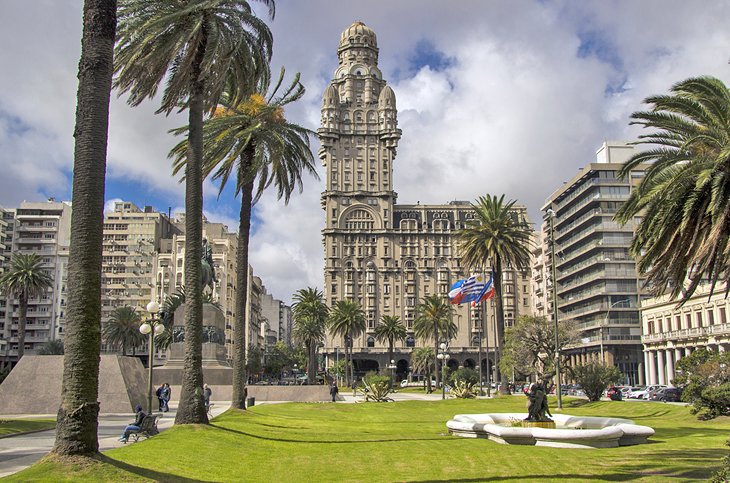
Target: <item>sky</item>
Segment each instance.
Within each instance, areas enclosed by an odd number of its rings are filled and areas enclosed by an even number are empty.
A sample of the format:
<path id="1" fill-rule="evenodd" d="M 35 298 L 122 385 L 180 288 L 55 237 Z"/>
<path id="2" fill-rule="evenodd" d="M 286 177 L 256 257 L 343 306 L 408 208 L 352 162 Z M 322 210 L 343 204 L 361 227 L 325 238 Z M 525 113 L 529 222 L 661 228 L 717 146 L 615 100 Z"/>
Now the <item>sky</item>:
<path id="1" fill-rule="evenodd" d="M 457 199 L 472 201 L 483 194 L 503 194 L 525 206 L 534 221 L 547 197 L 590 161 L 605 140 L 635 141 L 641 128 L 629 125 L 630 113 L 643 109 L 642 100 L 651 95 L 666 93 L 674 83 L 692 76 L 713 75 L 730 85 L 730 3 L 725 0 L 462 0 L 455 2 L 428 0 L 277 0 L 275 20 L 269 22 L 274 38 L 273 71 L 285 66 L 288 77 L 299 71 L 307 94 L 297 105 L 287 106 L 286 117 L 315 131 L 319 127 L 321 96 L 336 69 L 339 34 L 355 21 L 362 21 L 376 32 L 380 53 L 379 66 L 397 98 L 399 126 L 403 132 L 394 166 L 394 185 L 400 203 L 442 203 Z M 0 144 L 0 207 L 13 208 L 24 200 L 70 199 L 73 158 L 73 131 L 81 32 L 81 0 L 0 0 Z M 159 98 L 129 108 L 124 97 L 113 94 L 110 116 L 106 200 L 123 199 L 165 211 L 181 211 L 184 204 L 184 187 L 173 177 L 167 153 L 178 141 L 167 131 L 186 123 L 185 115 L 155 115 Z M 306 176 L 303 193 L 294 195 L 287 206 L 272 193 L 266 193 L 255 208 L 249 261 L 272 295 L 288 303 L 297 289 L 323 285 L 323 251 L 320 231 L 325 219 L 320 204 L 324 170 L 319 167 L 320 180 Z M 207 180 L 203 210 L 210 221 L 225 223 L 237 231 L 239 202 L 228 189 L 218 198 L 218 188 Z M 268 11 L 254 1 L 255 10 L 264 18 Z M 315 158 L 319 142 L 311 140 Z"/>

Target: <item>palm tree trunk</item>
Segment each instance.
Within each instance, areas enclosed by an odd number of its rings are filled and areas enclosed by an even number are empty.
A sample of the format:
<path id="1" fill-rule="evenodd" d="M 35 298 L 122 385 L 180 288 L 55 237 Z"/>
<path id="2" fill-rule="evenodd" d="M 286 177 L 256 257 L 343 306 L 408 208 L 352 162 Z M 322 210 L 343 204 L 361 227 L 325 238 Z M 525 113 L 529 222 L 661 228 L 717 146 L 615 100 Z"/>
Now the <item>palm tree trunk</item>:
<path id="1" fill-rule="evenodd" d="M 19 296 L 19 309 L 18 334 L 18 363 L 23 356 L 24 352 L 25 336 L 27 319 L 28 296 L 26 291 L 22 291 Z"/>
<path id="2" fill-rule="evenodd" d="M 236 296 L 236 318 L 233 336 L 234 341 L 233 370 L 232 407 L 239 409 L 245 409 L 245 401 L 247 394 L 246 385 L 247 381 L 245 356 L 246 350 L 246 308 L 248 301 L 248 256 L 254 180 L 253 177 L 244 183 L 241 192 L 241 206 L 239 216 L 239 237 L 237 251 Z M 246 175 L 252 163 L 255 149 L 251 143 L 243 152 L 241 162 L 243 172 L 238 175 Z"/>
<path id="3" fill-rule="evenodd" d="M 185 351 L 180 400 L 174 424 L 206 424 L 208 420 L 203 396 L 202 345 L 202 280 L 201 276 L 202 242 L 202 206 L 203 202 L 202 183 L 202 144 L 203 104 L 205 89 L 201 67 L 207 44 L 207 34 L 204 26 L 201 42 L 197 47 L 191 71 L 188 147 L 185 177 L 186 186 L 185 197 L 186 216 L 185 221 L 185 273 L 184 277 L 186 294 L 185 307 Z"/>
<path id="4" fill-rule="evenodd" d="M 113 68 L 113 51 L 116 27 L 116 0 L 85 0 L 81 59 L 79 63 L 79 84 L 77 97 L 72 198 L 74 206 L 72 213 L 67 285 L 69 289 L 64 342 L 65 350 L 61 402 L 57 417 L 56 437 L 53 452 L 60 455 L 90 455 L 98 453 L 98 441 L 97 437 L 99 406 L 98 399 L 99 355 L 101 344 L 101 274 L 103 215 L 110 92 Z"/>
<path id="5" fill-rule="evenodd" d="M 498 255 L 495 259 L 493 274 L 494 280 L 496 320 L 497 324 L 496 331 L 496 339 L 497 341 L 495 351 L 497 361 L 501 361 L 501 358 L 504 345 L 504 314 L 502 292 L 502 262 Z M 499 371 L 500 393 L 505 394 L 509 394 L 509 388 L 503 372 L 499 370 L 499 364 L 496 369 Z"/>
<path id="6" fill-rule="evenodd" d="M 123 341 L 122 344 L 123 354 L 121 355 L 125 356 L 127 355 L 126 352 L 126 341 Z"/>
<path id="7" fill-rule="evenodd" d="M 309 350 L 308 378 L 309 384 L 316 384 L 316 369 L 317 363 L 316 359 L 317 353 L 317 344 L 314 340 L 310 345 Z"/>

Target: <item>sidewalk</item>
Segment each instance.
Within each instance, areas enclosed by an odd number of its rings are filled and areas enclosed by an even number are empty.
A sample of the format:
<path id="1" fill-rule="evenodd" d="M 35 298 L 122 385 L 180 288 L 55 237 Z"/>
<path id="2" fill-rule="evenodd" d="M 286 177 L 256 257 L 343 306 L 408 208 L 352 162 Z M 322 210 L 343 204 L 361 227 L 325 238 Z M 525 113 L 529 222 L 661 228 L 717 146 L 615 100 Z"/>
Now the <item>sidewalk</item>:
<path id="1" fill-rule="evenodd" d="M 32 465 L 51 450 L 55 441 L 55 429 L 10 437 L 0 439 L 0 478 L 13 474 Z M 134 415 L 131 411 L 129 414 L 104 414 L 99 417 L 98 435 L 100 451 L 104 451 L 124 446 L 124 443 L 118 441 L 124 427 L 134 419 Z M 173 426 L 177 407 L 175 402 L 171 402 L 170 411 L 162 414 L 162 418 L 158 418 L 158 429 L 162 431 Z M 211 410 L 214 417 L 230 408 L 230 402 L 214 401 Z M 55 419 L 56 415 L 17 415 L 7 416 L 6 419 L 39 418 L 46 418 Z"/>

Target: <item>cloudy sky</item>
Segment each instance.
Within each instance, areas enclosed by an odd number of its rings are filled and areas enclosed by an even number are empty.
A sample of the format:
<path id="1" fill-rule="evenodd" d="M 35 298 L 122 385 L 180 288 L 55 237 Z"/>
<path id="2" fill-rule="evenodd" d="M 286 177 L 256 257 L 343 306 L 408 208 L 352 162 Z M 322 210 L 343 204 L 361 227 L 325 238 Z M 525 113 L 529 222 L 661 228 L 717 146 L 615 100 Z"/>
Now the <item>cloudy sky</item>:
<path id="1" fill-rule="evenodd" d="M 286 110 L 288 118 L 317 130 L 321 96 L 337 65 L 336 49 L 341 31 L 358 19 L 377 32 L 382 73 L 396 93 L 402 136 L 395 165 L 394 184 L 401 203 L 435 203 L 501 193 L 526 205 L 534 219 L 547 196 L 593 158 L 603 140 L 633 140 L 639 131 L 627 124 L 630 113 L 640 109 L 645 96 L 666 92 L 673 83 L 694 75 L 715 75 L 730 84 L 730 2 L 723 0 L 585 0 L 438 1 L 434 0 L 278 0 L 275 20 L 270 23 L 275 39 L 274 71 L 283 65 L 289 73 L 300 72 L 308 93 L 302 102 Z M 70 199 L 77 62 L 80 54 L 81 0 L 0 0 L 0 160 L 0 206 L 15 207 L 23 200 Z M 163 211 L 184 207 L 183 188 L 170 175 L 169 149 L 177 142 L 167 131 L 185 123 L 184 117 L 154 115 L 159 99 L 132 109 L 115 96 L 111 106 L 107 200 L 125 199 Z M 306 178 L 305 189 L 286 206 L 272 195 L 264 197 L 256 207 L 250 262 L 274 296 L 289 302 L 293 291 L 306 286 L 322 286 L 322 251 L 320 230 L 325 218 L 318 201 L 324 182 Z M 236 231 L 238 202 L 227 192 L 218 200 L 216 187 L 206 183 L 205 213 L 210 220 L 225 222 Z"/>

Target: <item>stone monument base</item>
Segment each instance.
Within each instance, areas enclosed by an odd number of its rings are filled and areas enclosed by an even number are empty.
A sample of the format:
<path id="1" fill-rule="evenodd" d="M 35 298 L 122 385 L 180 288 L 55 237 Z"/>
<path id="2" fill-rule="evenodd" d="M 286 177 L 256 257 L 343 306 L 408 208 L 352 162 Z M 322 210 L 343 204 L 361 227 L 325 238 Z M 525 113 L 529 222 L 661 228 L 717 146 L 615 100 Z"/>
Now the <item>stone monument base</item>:
<path id="1" fill-rule="evenodd" d="M 553 421 L 526 421 L 521 421 L 523 428 L 540 428 L 555 429 L 557 424 Z"/>
<path id="2" fill-rule="evenodd" d="M 64 365 L 63 356 L 24 355 L 0 386 L 0 414 L 6 415 L 17 414 L 57 414 L 61 401 L 61 391 Z M 146 393 L 147 373 L 138 358 L 113 355 L 100 355 L 98 399 L 101 413 L 133 413 L 134 406 L 138 404 L 146 406 Z"/>

